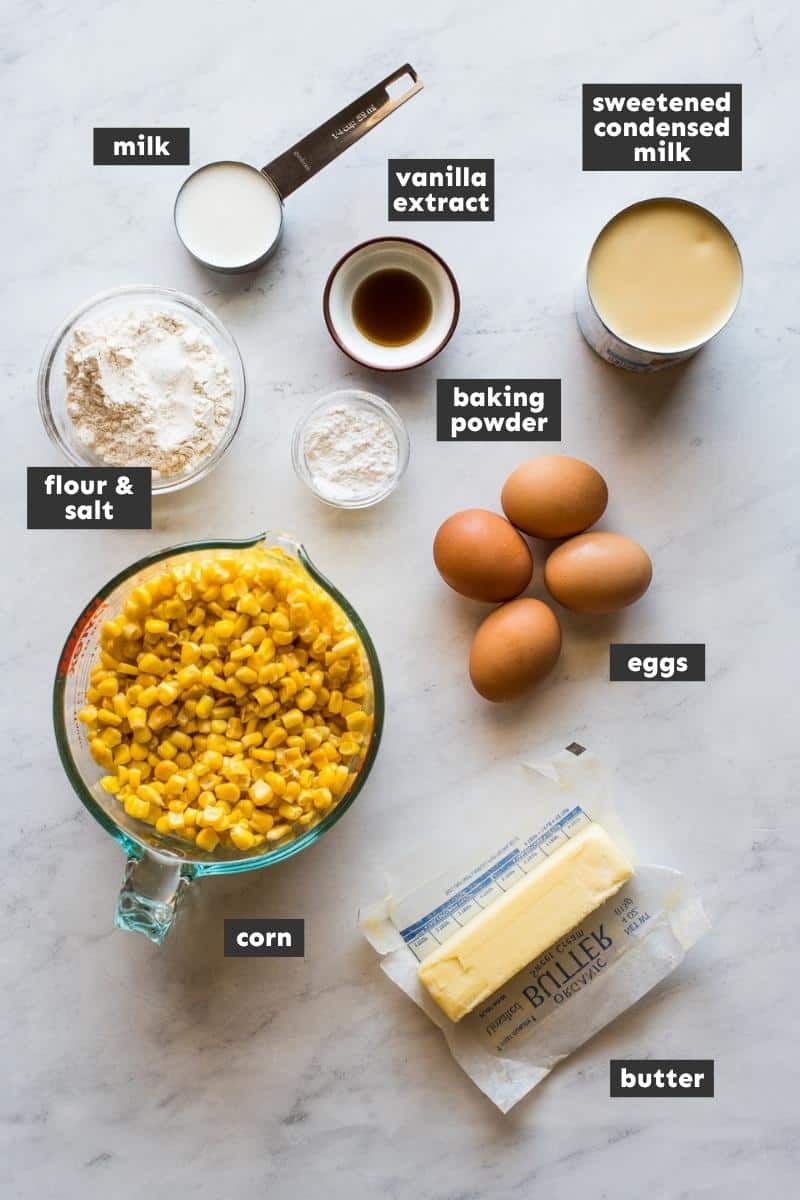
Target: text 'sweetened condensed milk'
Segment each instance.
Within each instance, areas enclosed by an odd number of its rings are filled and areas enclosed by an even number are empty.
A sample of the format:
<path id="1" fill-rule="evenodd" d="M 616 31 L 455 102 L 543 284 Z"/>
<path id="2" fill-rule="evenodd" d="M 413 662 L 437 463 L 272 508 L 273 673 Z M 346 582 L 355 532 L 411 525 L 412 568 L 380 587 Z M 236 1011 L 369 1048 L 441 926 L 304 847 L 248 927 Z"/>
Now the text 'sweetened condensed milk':
<path id="1" fill-rule="evenodd" d="M 597 354 L 613 364 L 632 371 L 649 372 L 668 367 L 691 356 L 724 327 L 737 306 L 742 286 L 742 265 L 737 245 L 726 227 L 708 210 L 691 202 L 672 198 L 646 200 L 621 211 L 602 229 L 593 246 L 587 268 L 585 285 L 578 290 L 578 320 L 583 335 Z"/>

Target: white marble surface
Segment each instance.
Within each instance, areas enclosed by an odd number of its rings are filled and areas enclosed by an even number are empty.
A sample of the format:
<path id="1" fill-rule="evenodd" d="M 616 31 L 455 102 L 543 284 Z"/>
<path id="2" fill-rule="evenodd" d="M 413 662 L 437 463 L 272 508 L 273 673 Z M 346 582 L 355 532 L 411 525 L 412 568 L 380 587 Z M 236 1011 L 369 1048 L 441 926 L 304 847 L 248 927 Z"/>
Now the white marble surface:
<path id="1" fill-rule="evenodd" d="M 2 594 L 4 849 L 2 881 L 4 996 L 1 1192 L 18 1200 L 190 1194 L 200 1198 L 324 1195 L 452 1200 L 476 1197 L 745 1197 L 756 1187 L 787 1192 L 798 1171 L 795 932 L 798 893 L 794 706 L 797 482 L 797 197 L 790 169 L 798 19 L 790 1 L 681 0 L 666 7 L 627 2 L 365 4 L 154 3 L 17 3 L 4 8 L 2 118 L 10 147 L 4 174 L 4 513 L 8 536 Z M 163 950 L 111 928 L 122 854 L 77 802 L 56 757 L 49 714 L 51 678 L 66 629 L 95 588 L 143 552 L 197 536 L 244 536 L 269 524 L 292 529 L 364 614 L 382 656 L 388 691 L 386 737 L 370 783 L 349 816 L 314 850 L 273 871 L 203 884 Z M 685 867 L 704 891 L 716 928 L 669 981 L 578 1053 L 504 1119 L 466 1079 L 425 1017 L 385 980 L 354 926 L 356 905 L 382 892 L 381 860 L 425 835 L 434 810 L 447 812 L 458 837 L 462 782 L 485 771 L 487 804 L 503 805 L 491 782 L 498 763 L 575 736 L 599 751 L 614 771 L 625 815 L 646 856 Z M 503 475 L 522 455 L 513 445 L 437 445 L 433 437 L 436 375 L 563 377 L 565 449 L 603 467 L 613 494 L 606 522 L 641 539 L 654 556 L 657 578 L 648 598 L 618 621 L 565 619 L 566 649 L 552 682 L 528 704 L 489 709 L 468 688 L 464 663 L 477 609 L 445 590 L 430 565 L 431 535 L 443 517 L 463 505 L 496 506 Z M 128 282 L 160 282 L 201 296 L 235 331 L 246 360 L 251 392 L 244 428 L 226 463 L 205 483 L 156 504 L 153 532 L 24 532 L 24 466 L 57 462 L 34 407 L 37 360 L 51 328 L 91 293 Z M 606 368 L 583 345 L 572 316 L 572 285 L 594 231 L 618 206 L 661 191 L 708 202 L 738 235 L 747 271 L 744 300 L 732 327 L 686 369 L 641 381 Z M 261 163 L 406 58 L 420 70 L 427 90 L 289 201 L 286 237 L 274 262 L 257 277 L 230 282 L 195 268 L 176 241 L 169 215 L 182 168 L 92 168 L 93 125 L 191 125 L 193 163 L 230 155 Z M 319 296 L 329 267 L 355 241 L 393 231 L 423 237 L 451 262 L 463 290 L 462 322 L 450 347 L 435 365 L 388 381 L 352 367 L 326 337 Z M 746 169 L 740 174 L 580 174 L 579 84 L 616 81 L 743 81 Z M 408 420 L 413 458 L 403 488 L 377 511 L 339 515 L 318 505 L 290 472 L 289 432 L 315 397 L 350 381 L 384 393 Z M 498 218 L 493 225 L 386 225 L 386 157 L 495 156 Z M 604 678 L 610 637 L 708 643 L 707 685 L 611 686 Z M 716 1100 L 609 1100 L 609 1057 L 715 1057 Z M 220 956 L 223 914 L 304 915 L 308 926 L 306 961 L 234 962 Z"/>

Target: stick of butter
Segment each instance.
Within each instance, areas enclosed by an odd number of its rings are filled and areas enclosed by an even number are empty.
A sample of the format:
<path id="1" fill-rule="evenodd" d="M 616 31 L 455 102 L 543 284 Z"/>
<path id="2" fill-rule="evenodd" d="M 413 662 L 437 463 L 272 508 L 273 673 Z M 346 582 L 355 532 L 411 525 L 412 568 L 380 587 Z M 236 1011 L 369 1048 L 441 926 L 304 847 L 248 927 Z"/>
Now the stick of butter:
<path id="1" fill-rule="evenodd" d="M 503 896 L 446 941 L 419 965 L 418 977 L 433 999 L 452 1021 L 457 1022 L 608 899 L 633 875 L 633 868 L 627 858 L 603 828 L 593 822 L 569 840 Z"/>

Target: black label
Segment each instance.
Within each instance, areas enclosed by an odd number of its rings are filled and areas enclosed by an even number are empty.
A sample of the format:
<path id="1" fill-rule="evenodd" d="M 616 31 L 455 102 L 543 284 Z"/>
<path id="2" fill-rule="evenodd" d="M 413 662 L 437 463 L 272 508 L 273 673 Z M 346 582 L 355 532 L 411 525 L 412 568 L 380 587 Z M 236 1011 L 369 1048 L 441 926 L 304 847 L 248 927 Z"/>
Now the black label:
<path id="1" fill-rule="evenodd" d="M 740 171 L 742 167 L 742 84 L 679 85 L 583 84 L 583 171 L 656 171 L 665 169 L 691 171 Z"/>
<path id="2" fill-rule="evenodd" d="M 229 957 L 304 957 L 304 919 L 295 919 L 234 918 L 224 920 L 224 956 Z"/>
<path id="3" fill-rule="evenodd" d="M 714 1060 L 610 1060 L 610 1097 L 683 1096 L 714 1097 Z"/>
<path id="4" fill-rule="evenodd" d="M 439 379 L 437 383 L 437 441 L 529 441 L 538 442 L 561 441 L 561 379 Z"/>
<path id="5" fill-rule="evenodd" d="M 93 165 L 136 165 L 147 164 L 188 165 L 190 161 L 190 128 L 149 128 L 141 127 L 123 128 L 100 127 L 93 130 Z"/>
<path id="6" fill-rule="evenodd" d="M 27 472 L 27 529 L 119 528 L 124 529 L 151 529 L 152 473 L 150 468 L 74 468 L 28 467 Z"/>
<path id="7" fill-rule="evenodd" d="M 640 681 L 705 682 L 705 644 L 610 644 L 610 681 Z"/>
<path id="8" fill-rule="evenodd" d="M 388 221 L 494 221 L 494 159 L 389 159 L 388 164 Z"/>

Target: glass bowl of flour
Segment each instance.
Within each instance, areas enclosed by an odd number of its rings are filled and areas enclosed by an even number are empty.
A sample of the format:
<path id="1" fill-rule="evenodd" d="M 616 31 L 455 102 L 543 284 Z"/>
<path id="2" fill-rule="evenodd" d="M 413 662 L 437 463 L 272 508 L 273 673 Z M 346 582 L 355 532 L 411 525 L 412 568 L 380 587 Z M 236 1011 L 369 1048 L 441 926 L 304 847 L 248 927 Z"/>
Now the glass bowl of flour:
<path id="1" fill-rule="evenodd" d="M 236 342 L 218 318 L 200 302 L 180 292 L 154 286 L 139 285 L 119 288 L 90 299 L 59 328 L 44 351 L 38 378 L 39 409 L 47 432 L 60 451 L 76 466 L 151 467 L 153 494 L 177 491 L 205 477 L 227 452 L 238 429 L 244 409 L 246 386 L 244 368 Z"/>
<path id="2" fill-rule="evenodd" d="M 388 403 L 378 396 L 356 389 L 347 389 L 330 393 L 316 402 L 295 427 L 292 442 L 292 461 L 298 476 L 320 500 L 334 507 L 349 509 L 369 507 L 384 499 L 395 490 L 407 467 L 410 453 L 409 437 L 401 417 Z"/>

